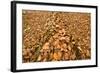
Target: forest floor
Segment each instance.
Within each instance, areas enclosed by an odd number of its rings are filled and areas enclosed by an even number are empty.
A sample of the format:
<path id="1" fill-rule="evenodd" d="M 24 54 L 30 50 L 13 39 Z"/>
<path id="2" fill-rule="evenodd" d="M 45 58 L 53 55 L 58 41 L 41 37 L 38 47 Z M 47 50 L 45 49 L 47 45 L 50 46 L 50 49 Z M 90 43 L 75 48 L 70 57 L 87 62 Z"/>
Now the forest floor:
<path id="1" fill-rule="evenodd" d="M 32 62 L 39 62 L 56 61 L 61 61 L 78 60 L 82 60 L 91 59 L 91 34 L 90 17 L 90 13 L 86 13 L 72 12 L 63 12 L 45 11 L 39 11 L 23 10 L 22 13 L 23 35 L 22 33 L 23 43 L 22 53 L 23 59 L 23 63 Z"/>

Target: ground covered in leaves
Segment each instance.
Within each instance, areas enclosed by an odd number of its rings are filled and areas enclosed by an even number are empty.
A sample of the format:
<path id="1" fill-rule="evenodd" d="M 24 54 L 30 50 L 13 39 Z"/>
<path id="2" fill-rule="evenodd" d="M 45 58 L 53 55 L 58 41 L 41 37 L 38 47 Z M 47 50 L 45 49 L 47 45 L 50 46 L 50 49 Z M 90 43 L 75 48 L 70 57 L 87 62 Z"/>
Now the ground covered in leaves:
<path id="1" fill-rule="evenodd" d="M 70 12 L 62 12 L 44 11 L 39 11 L 23 10 L 22 12 L 23 32 L 22 36 L 23 40 L 22 57 L 23 63 L 32 62 L 39 62 L 56 61 L 62 61 L 77 60 L 81 60 L 90 59 L 91 57 L 91 38 L 90 19 L 90 13 L 86 13 Z"/>

